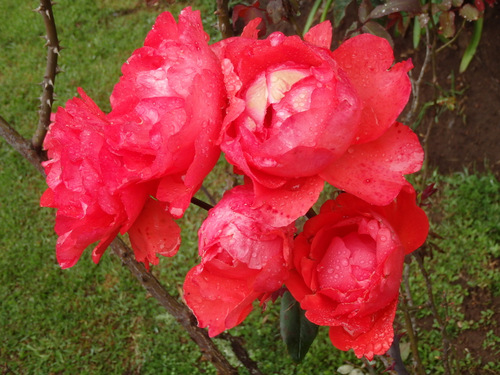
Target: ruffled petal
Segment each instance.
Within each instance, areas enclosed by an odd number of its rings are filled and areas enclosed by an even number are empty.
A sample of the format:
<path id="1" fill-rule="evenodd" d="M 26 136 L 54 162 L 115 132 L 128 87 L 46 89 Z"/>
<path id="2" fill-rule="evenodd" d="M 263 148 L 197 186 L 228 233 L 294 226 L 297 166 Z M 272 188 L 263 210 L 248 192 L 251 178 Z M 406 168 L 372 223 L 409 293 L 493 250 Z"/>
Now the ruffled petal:
<path id="1" fill-rule="evenodd" d="M 169 257 L 174 256 L 179 248 L 181 243 L 180 232 L 180 228 L 166 209 L 164 204 L 149 198 L 146 203 L 141 213 L 128 232 L 132 247 L 137 261 L 142 262 L 149 266 L 150 263 L 155 265 L 159 263 L 158 254 Z"/>
<path id="2" fill-rule="evenodd" d="M 370 329 L 363 333 L 352 335 L 348 331 L 353 328 L 349 326 L 349 322 L 345 327 L 339 326 L 330 327 L 329 334 L 330 339 L 333 345 L 339 349 L 346 351 L 352 348 L 358 358 L 365 357 L 369 360 L 372 360 L 374 355 L 381 355 L 387 352 L 391 345 L 394 337 L 393 324 L 398 301 L 396 298 L 391 304 L 372 318 L 372 325 Z"/>

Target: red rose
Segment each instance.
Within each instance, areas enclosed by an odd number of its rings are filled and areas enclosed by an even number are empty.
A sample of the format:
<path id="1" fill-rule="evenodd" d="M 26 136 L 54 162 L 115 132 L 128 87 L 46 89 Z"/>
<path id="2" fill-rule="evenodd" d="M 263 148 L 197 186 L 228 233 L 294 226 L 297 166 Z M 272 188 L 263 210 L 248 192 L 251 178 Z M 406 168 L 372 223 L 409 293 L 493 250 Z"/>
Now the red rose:
<path id="1" fill-rule="evenodd" d="M 371 360 L 374 354 L 384 354 L 390 347 L 393 337 L 392 324 L 397 306 L 399 289 L 405 255 L 411 253 L 424 242 L 428 231 L 428 221 L 426 215 L 415 203 L 415 192 L 409 183 L 401 191 L 396 200 L 386 206 L 371 205 L 352 195 L 343 192 L 337 199 L 326 202 L 318 215 L 306 222 L 303 232 L 297 236 L 293 253 L 293 269 L 286 284 L 291 293 L 300 303 L 310 321 L 319 325 L 330 326 L 330 338 L 334 346 L 342 350 L 353 349 L 358 358 L 364 356 Z"/>
<path id="2" fill-rule="evenodd" d="M 285 225 L 304 214 L 318 198 L 325 180 L 349 192 L 360 195 L 374 204 L 387 204 L 396 196 L 404 182 L 403 174 L 416 172 L 421 166 L 423 153 L 416 136 L 408 129 L 393 135 L 390 130 L 408 100 L 411 88 L 407 73 L 412 66 L 409 61 L 393 65 L 393 53 L 386 40 L 370 35 L 361 35 L 346 42 L 334 52 L 329 51 L 332 29 L 328 22 L 320 24 L 307 33 L 304 41 L 297 36 L 288 37 L 280 33 L 274 33 L 264 40 L 256 40 L 258 21 L 252 20 L 240 38 L 230 38 L 215 44 L 213 48 L 221 60 L 229 99 L 229 107 L 224 121 L 221 147 L 230 163 L 239 171 L 252 179 L 256 196 L 254 207 L 260 207 L 274 225 Z M 364 160 L 350 163 L 345 170 L 339 170 L 337 163 L 346 168 L 343 159 L 352 155 Z M 376 175 L 365 167 L 364 163 L 378 165 Z M 373 142 L 380 153 L 363 151 Z M 379 186 L 391 186 L 379 192 Z M 369 179 L 371 184 L 358 184 Z"/>
<path id="3" fill-rule="evenodd" d="M 112 112 L 107 116 L 112 125 L 107 128 L 106 137 L 115 154 L 121 157 L 124 167 L 120 183 L 124 185 L 138 181 L 159 179 L 158 191 L 153 194 L 161 201 L 169 203 L 169 210 L 173 216 L 180 217 L 188 206 L 191 198 L 200 187 L 203 180 L 218 160 L 220 149 L 215 143 L 219 135 L 226 98 L 222 74 L 219 61 L 207 44 L 208 36 L 203 29 L 199 12 L 186 8 L 180 13 L 178 25 L 170 12 L 162 13 L 147 36 L 143 47 L 135 51 L 122 68 L 123 75 L 111 95 Z"/>
<path id="4" fill-rule="evenodd" d="M 247 186 L 239 186 L 227 192 L 219 203 L 213 208 L 199 230 L 199 253 L 202 259 L 200 264 L 189 271 L 184 282 L 184 299 L 197 318 L 200 327 L 209 327 L 209 334 L 212 338 L 225 330 L 233 327 L 242 322 L 252 309 L 252 302 L 259 297 L 262 301 L 281 287 L 288 273 L 289 256 L 295 229 L 292 225 L 282 228 L 278 228 L 268 225 L 257 210 L 250 208 L 253 197 L 252 189 Z"/>
<path id="5" fill-rule="evenodd" d="M 65 109 L 60 108 L 44 144 L 50 160 L 45 163 L 49 188 L 42 197 L 41 205 L 58 208 L 55 228 L 58 235 L 57 258 L 63 268 L 70 267 L 76 263 L 84 249 L 92 243 L 99 241 L 92 258 L 97 262 L 116 234 L 128 232 L 137 260 L 149 265 L 159 263 L 156 254 L 172 256 L 180 246 L 180 230 L 173 218 L 182 216 L 192 197 L 216 162 L 221 151 L 214 141 L 219 135 L 225 98 L 223 80 L 219 61 L 207 44 L 207 36 L 203 30 L 199 13 L 187 8 L 180 13 L 178 25 L 170 13 L 162 13 L 146 38 L 144 47 L 135 51 L 122 69 L 123 76 L 111 95 L 112 112 L 106 116 L 81 90 L 82 99 L 69 100 Z"/>
<path id="6" fill-rule="evenodd" d="M 137 261 L 158 264 L 157 253 L 167 256 L 175 255 L 180 243 L 180 229 L 162 204 L 148 197 L 155 189 L 154 182 L 135 184 L 118 189 L 111 188 L 119 177 L 119 160 L 111 151 L 105 141 L 104 130 L 109 125 L 105 115 L 83 91 L 79 90 L 82 99 L 74 98 L 66 103 L 66 108 L 59 108 L 43 145 L 48 152 L 49 161 L 43 163 L 47 176 L 46 180 L 49 187 L 41 197 L 41 206 L 57 208 L 55 231 L 59 236 L 56 247 L 57 260 L 62 268 L 72 267 L 78 260 L 84 249 L 93 243 L 99 241 L 93 252 L 93 260 L 97 263 L 108 246 L 119 232 L 124 233 L 129 231 Z M 156 218 L 148 218 L 151 212 L 155 212 Z M 152 234 L 152 230 L 160 233 Z"/>

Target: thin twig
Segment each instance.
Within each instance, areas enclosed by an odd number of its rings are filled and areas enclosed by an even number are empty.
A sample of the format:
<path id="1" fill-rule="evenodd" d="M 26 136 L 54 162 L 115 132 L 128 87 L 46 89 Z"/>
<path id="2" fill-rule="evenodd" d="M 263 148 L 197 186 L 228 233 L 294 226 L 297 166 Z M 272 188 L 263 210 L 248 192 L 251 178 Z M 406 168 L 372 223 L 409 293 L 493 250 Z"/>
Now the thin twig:
<path id="1" fill-rule="evenodd" d="M 415 370 L 418 375 L 425 375 L 425 371 L 423 368 L 422 363 L 419 356 L 418 349 L 418 343 L 416 333 L 414 330 L 408 308 L 406 304 L 405 297 L 403 293 L 403 303 L 399 304 L 404 317 L 405 323 L 406 332 L 408 336 L 410 342 L 410 346 L 414 360 Z"/>
<path id="2" fill-rule="evenodd" d="M 218 336 L 220 338 L 229 341 L 231 345 L 233 351 L 238 358 L 241 363 L 248 369 L 251 375 L 262 375 L 262 372 L 260 371 L 256 362 L 252 360 L 243 345 L 243 340 L 241 337 L 233 336 L 226 331 Z"/>
<path id="3" fill-rule="evenodd" d="M 220 374 L 238 374 L 237 369 L 232 366 L 209 337 L 206 330 L 198 328 L 196 319 L 186 306 L 170 295 L 155 277 L 145 269 L 144 264 L 136 261 L 132 251 L 118 236 L 110 245 L 116 255 L 121 259 L 123 263 L 142 285 L 186 330 L 191 338 L 199 347 L 202 352 L 213 364 Z"/>
<path id="4" fill-rule="evenodd" d="M 418 369 L 419 373 L 423 373 L 423 365 L 418 352 L 418 337 L 414 327 L 417 327 L 415 315 L 410 313 L 414 310 L 414 304 L 410 286 L 409 277 L 410 264 L 405 262 L 403 273 L 402 288 L 403 301 L 401 302 L 405 304 L 406 313 L 410 321 L 406 322 L 406 317 L 405 315 L 406 328 L 411 331 L 413 339 L 415 341 L 412 347 L 416 348 L 413 357 L 413 364 L 414 368 Z M 408 254 L 407 258 L 411 256 Z"/>
<path id="5" fill-rule="evenodd" d="M 215 198 L 203 184 L 201 187 L 201 189 L 205 195 L 206 195 L 212 206 L 215 206 L 217 202 Z"/>
<path id="6" fill-rule="evenodd" d="M 198 206 L 199 207 L 208 211 L 213 208 L 213 206 L 197 198 L 193 197 L 191 199 L 191 203 Z"/>
<path id="7" fill-rule="evenodd" d="M 439 314 L 434 300 L 434 296 L 432 288 L 432 284 L 426 269 L 425 268 L 423 262 L 423 257 L 420 250 L 413 252 L 415 259 L 416 259 L 425 282 L 429 305 L 430 305 L 432 313 L 435 319 L 439 326 L 442 338 L 443 352 L 443 358 L 444 374 L 451 374 L 451 370 L 450 368 L 449 361 L 450 341 L 447 334 L 446 329 L 446 322 L 442 320 Z"/>
<path id="8" fill-rule="evenodd" d="M 229 0 L 217 0 L 217 7 L 216 14 L 218 17 L 218 22 L 220 31 L 223 39 L 225 39 L 233 36 L 233 30 L 231 21 L 229 17 Z"/>
<path id="9" fill-rule="evenodd" d="M 466 21 L 466 19 L 464 19 L 459 30 L 455 33 L 454 37 L 447 42 L 443 45 L 437 49 L 436 48 L 436 53 L 438 53 L 455 42 L 456 38 L 457 39 L 461 32 L 464 28 Z"/>
<path id="10" fill-rule="evenodd" d="M 426 25 L 426 51 L 424 60 L 417 80 L 411 79 L 413 98 L 410 110 L 406 115 L 403 121 L 406 124 L 411 124 L 413 121 L 419 105 L 420 99 L 420 92 L 424 75 L 431 58 L 432 47 L 430 41 L 429 30 Z M 410 76 L 411 78 L 411 71 Z"/>
<path id="11" fill-rule="evenodd" d="M 39 113 L 39 120 L 37 128 L 32 140 L 33 149 L 41 154 L 44 139 L 50 123 L 50 117 L 54 100 L 54 89 L 55 77 L 58 71 L 57 61 L 60 49 L 52 8 L 52 4 L 51 0 L 41 0 L 40 5 L 35 11 L 41 14 L 45 23 L 47 44 L 47 61 L 45 73 L 42 85 L 43 91 L 40 99 L 41 101 Z"/>
<path id="12" fill-rule="evenodd" d="M 14 148 L 18 152 L 26 159 L 45 177 L 45 173 L 44 169 L 40 163 L 44 161 L 41 155 L 36 152 L 32 147 L 31 143 L 26 139 L 19 134 L 4 118 L 0 116 L 0 136 L 4 138 L 10 146 Z"/>
<path id="13" fill-rule="evenodd" d="M 313 208 L 310 208 L 307 212 L 305 216 L 309 219 L 310 219 L 317 215 Z"/>
<path id="14" fill-rule="evenodd" d="M 410 309 L 413 308 L 413 302 L 409 285 L 409 265 L 405 263 L 405 267 L 403 273 L 403 282 L 401 286 L 401 292 L 402 300 L 399 306 L 400 307 L 404 317 L 406 332 L 409 338 L 411 351 L 412 353 L 414 369 L 418 375 L 425 375 L 425 371 L 419 355 L 418 346 L 418 338 L 416 330 L 416 323 L 413 316 L 410 313 Z"/>

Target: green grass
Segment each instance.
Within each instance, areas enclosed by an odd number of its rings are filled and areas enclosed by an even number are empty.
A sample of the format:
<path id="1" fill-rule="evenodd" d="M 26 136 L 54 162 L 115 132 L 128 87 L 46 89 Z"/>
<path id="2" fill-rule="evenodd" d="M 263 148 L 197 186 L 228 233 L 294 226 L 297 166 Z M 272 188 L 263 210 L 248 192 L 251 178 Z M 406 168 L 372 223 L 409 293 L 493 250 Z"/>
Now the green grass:
<path id="1" fill-rule="evenodd" d="M 61 270 L 55 261 L 54 211 L 39 207 L 39 197 L 46 187 L 43 179 L 2 140 L 0 140 L 0 334 L 0 370 L 20 374 L 188 374 L 197 373 L 216 374 L 214 370 L 180 327 L 142 288 L 111 252 L 106 253 L 98 266 L 91 262 L 89 251 L 85 252 L 77 265 L 67 270 Z M 447 317 L 450 337 L 456 337 L 468 329 L 483 328 L 494 323 L 494 316 L 487 308 L 471 321 L 465 319 L 461 303 L 471 288 L 500 291 L 500 282 L 494 261 L 498 261 L 500 233 L 499 183 L 493 176 L 464 173 L 451 176 L 432 176 L 441 188 L 430 209 L 434 216 L 433 230 L 441 236 L 432 240 L 441 251 L 435 250 L 433 259 L 426 259 L 440 312 Z M 119 78 L 121 65 L 134 50 L 141 46 L 159 11 L 141 6 L 137 0 L 61 1 L 54 8 L 61 44 L 67 48 L 61 52 L 60 63 L 64 71 L 56 79 L 57 105 L 62 105 L 76 94 L 76 87 L 82 87 L 105 110 L 109 109 L 109 95 Z M 37 7 L 37 1 L 22 2 L 10 0 L 0 2 L 0 114 L 25 136 L 31 136 L 37 121 L 36 112 L 46 54 L 41 36 L 44 32 L 42 18 L 29 10 Z M 311 374 L 333 374 L 340 365 L 351 362 L 359 368 L 363 364 L 351 354 L 338 351 L 328 341 L 326 328 L 322 327 L 302 365 L 293 365 L 279 337 L 279 302 L 263 311 L 257 307 L 247 320 L 230 332 L 245 338 L 249 352 L 265 374 Z M 177 295 L 186 271 L 197 263 L 196 232 L 206 213 L 194 207 L 189 209 L 183 222 L 183 246 L 176 257 L 162 260 L 154 272 L 172 294 Z M 420 329 L 421 355 L 430 374 L 441 373 L 439 360 L 440 336 L 435 330 Z M 213 0 L 198 1 L 193 8 L 203 9 L 205 27 L 214 41 L 219 33 L 209 26 L 215 22 Z M 420 273 L 412 262 L 411 283 L 416 304 L 425 305 L 424 285 Z M 456 367 L 465 373 L 470 369 L 484 371 L 500 371 L 475 357 L 457 360 Z M 208 186 L 226 186 L 229 168 L 221 163 L 218 173 L 209 176 Z M 492 330 L 486 337 L 485 346 L 488 351 L 498 347 L 498 338 Z M 221 348 L 235 362 L 227 343 L 217 340 Z M 185 5 L 179 2 L 172 10 L 174 14 Z M 418 318 L 424 319 L 429 309 L 422 309 Z M 215 193 L 219 198 L 223 191 L 219 188 Z M 384 368 L 379 360 L 377 370 Z"/>

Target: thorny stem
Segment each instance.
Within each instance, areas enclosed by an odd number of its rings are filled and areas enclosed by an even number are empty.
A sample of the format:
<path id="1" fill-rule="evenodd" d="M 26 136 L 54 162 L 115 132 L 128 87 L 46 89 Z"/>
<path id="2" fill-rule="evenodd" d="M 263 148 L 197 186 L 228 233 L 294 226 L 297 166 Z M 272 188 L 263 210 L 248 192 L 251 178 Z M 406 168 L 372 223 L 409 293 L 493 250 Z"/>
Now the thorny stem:
<path id="1" fill-rule="evenodd" d="M 12 147 L 26 159 L 45 177 L 45 173 L 44 169 L 41 164 L 42 161 L 44 161 L 40 155 L 33 149 L 31 144 L 28 140 L 23 137 L 13 128 L 9 124 L 4 118 L 0 116 L 0 136 L 4 138 L 11 147 Z"/>
<path id="2" fill-rule="evenodd" d="M 54 100 L 54 89 L 55 77 L 58 72 L 57 62 L 60 49 L 55 22 L 52 10 L 52 2 L 49 0 L 41 0 L 40 5 L 35 11 L 41 14 L 45 23 L 47 44 L 47 61 L 45 73 L 42 85 L 43 91 L 40 99 L 41 101 L 39 113 L 39 120 L 37 129 L 32 139 L 33 150 L 41 154 L 43 142 L 49 126 L 52 107 Z"/>
<path id="3" fill-rule="evenodd" d="M 223 339 L 229 341 L 231 345 L 233 351 L 240 361 L 249 371 L 251 375 L 262 375 L 262 374 L 257 365 L 257 363 L 250 358 L 247 351 L 244 348 L 244 344 L 243 339 L 237 336 L 233 336 L 226 332 L 225 332 L 217 336 Z"/>
<path id="4" fill-rule="evenodd" d="M 403 299 L 402 303 L 400 305 L 404 317 L 405 323 L 406 332 L 408 336 L 412 353 L 414 360 L 415 370 L 418 375 L 425 375 L 425 371 L 423 368 L 422 363 L 419 356 L 418 349 L 418 340 L 416 334 L 408 308 L 407 299 L 405 293 L 402 293 Z"/>
<path id="5" fill-rule="evenodd" d="M 232 366 L 209 337 L 206 331 L 197 327 L 197 323 L 196 319 L 186 306 L 179 302 L 167 292 L 156 278 L 146 270 L 144 264 L 136 261 L 132 251 L 120 238 L 116 238 L 110 245 L 116 255 L 123 261 L 123 263 L 149 293 L 182 325 L 192 339 L 199 347 L 202 352 L 213 364 L 220 374 L 238 374 L 237 369 Z"/>
<path id="6" fill-rule="evenodd" d="M 393 342 L 392 342 L 391 346 L 388 351 L 388 353 L 392 358 L 394 361 L 394 369 L 398 375 L 409 375 L 409 374 L 404 365 L 401 355 L 399 341 L 400 343 L 400 337 L 398 334 L 394 334 Z"/>
<path id="7" fill-rule="evenodd" d="M 409 273 L 410 267 L 409 263 L 405 263 L 403 273 L 403 277 L 401 289 L 401 293 L 403 297 L 403 303 L 406 310 L 405 315 L 405 321 L 407 330 L 411 331 L 408 335 L 414 342 L 410 344 L 412 348 L 413 356 L 413 365 L 417 370 L 418 374 L 424 374 L 422 362 L 419 356 L 418 349 L 418 337 L 413 328 L 417 326 L 416 323 L 415 316 L 410 313 L 414 306 L 413 300 L 410 287 L 409 280 Z"/>
<path id="8" fill-rule="evenodd" d="M 218 17 L 219 28 L 221 32 L 223 40 L 233 36 L 233 30 L 231 21 L 229 17 L 229 0 L 217 0 L 217 8 L 216 13 Z"/>
<path id="9" fill-rule="evenodd" d="M 370 363 L 366 357 L 362 357 L 362 360 L 365 366 L 365 367 L 368 371 L 370 375 L 376 375 L 375 371 L 373 367 Z"/>
<path id="10" fill-rule="evenodd" d="M 413 253 L 415 258 L 416 259 L 423 277 L 425 281 L 429 304 L 434 317 L 439 326 L 442 339 L 443 351 L 443 358 L 444 374 L 451 374 L 449 363 L 450 341 L 446 332 L 446 323 L 441 318 L 437 310 L 436 304 L 435 304 L 431 281 L 423 263 L 423 257 L 420 250 Z"/>

